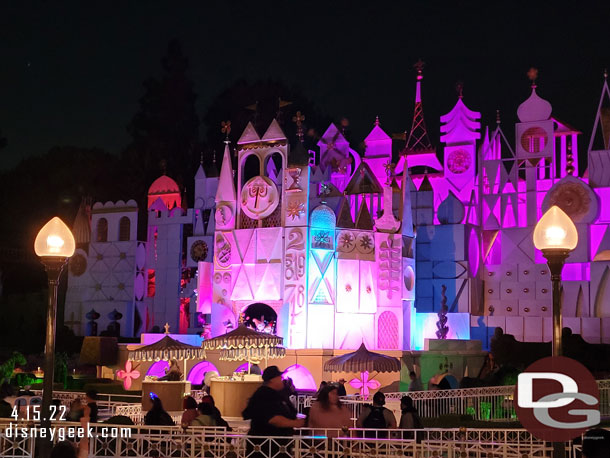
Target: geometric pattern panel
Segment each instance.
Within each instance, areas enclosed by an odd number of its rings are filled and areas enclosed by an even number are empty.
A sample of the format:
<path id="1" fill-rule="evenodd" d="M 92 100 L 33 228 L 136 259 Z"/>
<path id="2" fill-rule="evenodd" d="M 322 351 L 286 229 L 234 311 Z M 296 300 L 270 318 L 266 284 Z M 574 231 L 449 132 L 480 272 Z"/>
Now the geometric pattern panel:
<path id="1" fill-rule="evenodd" d="M 398 327 L 398 320 L 395 314 L 390 311 L 385 311 L 379 315 L 378 322 L 378 349 L 398 349 L 399 332 Z"/>

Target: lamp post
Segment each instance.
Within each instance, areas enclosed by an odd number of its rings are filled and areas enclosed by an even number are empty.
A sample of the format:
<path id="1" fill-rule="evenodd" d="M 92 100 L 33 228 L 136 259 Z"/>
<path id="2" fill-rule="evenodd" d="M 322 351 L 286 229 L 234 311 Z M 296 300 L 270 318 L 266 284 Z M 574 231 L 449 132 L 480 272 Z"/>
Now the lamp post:
<path id="1" fill-rule="evenodd" d="M 535 226 L 533 237 L 535 247 L 540 250 L 546 259 L 551 273 L 552 287 L 553 338 L 552 345 L 552 356 L 563 356 L 562 338 L 561 287 L 561 274 L 566 260 L 570 253 L 576 248 L 578 241 L 578 234 L 575 225 L 567 214 L 557 206 L 552 206 L 542 217 Z M 565 443 L 556 441 L 553 445 L 553 458 L 565 458 Z"/>
<path id="2" fill-rule="evenodd" d="M 50 409 L 53 391 L 56 321 L 57 299 L 59 279 L 69 257 L 73 256 L 75 249 L 75 240 L 70 230 L 60 218 L 54 217 L 40 230 L 35 240 L 34 247 L 36 254 L 40 257 L 48 276 L 48 292 L 46 338 L 45 350 L 42 406 L 40 414 L 43 428 L 49 428 L 51 423 L 50 416 Z M 45 441 L 42 456 L 46 457 L 50 455 L 51 442 Z M 47 429 L 47 438 L 49 433 Z"/>
<path id="3" fill-rule="evenodd" d="M 563 355 L 562 342 L 561 286 L 561 274 L 566 259 L 578 244 L 578 235 L 576 227 L 568 215 L 557 206 L 552 206 L 542 217 L 535 226 L 533 237 L 535 247 L 540 250 L 546 259 L 551 273 L 552 291 L 553 334 L 552 349 L 552 356 L 559 356 Z"/>

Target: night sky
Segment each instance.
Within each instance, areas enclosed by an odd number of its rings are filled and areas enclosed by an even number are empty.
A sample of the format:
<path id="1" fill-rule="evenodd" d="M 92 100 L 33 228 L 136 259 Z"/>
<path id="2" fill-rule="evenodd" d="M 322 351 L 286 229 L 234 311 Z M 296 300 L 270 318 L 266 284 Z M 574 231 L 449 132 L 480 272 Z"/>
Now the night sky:
<path id="1" fill-rule="evenodd" d="M 96 146 L 117 154 L 130 141 L 125 127 L 137 110 L 145 78 L 161 75 L 160 61 L 171 39 L 178 38 L 191 65 L 189 75 L 195 83 L 200 117 L 212 99 L 239 77 L 252 81 L 273 78 L 298 87 L 325 113 L 336 119 L 349 118 L 354 139 L 359 142 L 370 129 L 377 114 L 387 133 L 402 132 L 411 126 L 415 74 L 411 65 L 420 58 L 427 63 L 424 73 L 424 110 L 431 137 L 438 139 L 439 117 L 455 104 L 455 82 L 464 81 L 464 101 L 471 108 L 482 112 L 484 124 L 494 123 L 496 108 L 501 109 L 505 132 L 512 137 L 516 108 L 529 94 L 529 84 L 525 74 L 531 65 L 539 68 L 538 93 L 553 104 L 553 115 L 583 131 L 580 148 L 587 145 L 603 81 L 603 69 L 610 65 L 610 6 L 584 7 L 588 2 L 474 2 L 398 1 L 394 2 L 304 1 L 197 2 L 169 1 L 84 2 L 80 1 L 4 2 L 0 11 L 0 131 L 9 143 L 1 152 L 0 169 L 12 168 L 23 157 L 41 154 L 56 145 Z"/>

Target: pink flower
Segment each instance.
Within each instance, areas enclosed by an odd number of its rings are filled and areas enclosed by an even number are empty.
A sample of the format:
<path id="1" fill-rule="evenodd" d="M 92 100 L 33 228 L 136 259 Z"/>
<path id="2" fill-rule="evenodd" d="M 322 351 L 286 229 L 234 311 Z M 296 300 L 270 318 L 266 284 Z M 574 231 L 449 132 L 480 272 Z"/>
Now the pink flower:
<path id="1" fill-rule="evenodd" d="M 360 379 L 354 378 L 349 383 L 352 387 L 360 390 L 360 394 L 363 398 L 367 399 L 369 395 L 371 389 L 376 389 L 380 387 L 380 382 L 376 380 L 369 380 L 369 371 L 365 371 L 360 374 Z"/>
<path id="2" fill-rule="evenodd" d="M 116 374 L 121 379 L 123 379 L 124 388 L 127 390 L 131 389 L 132 381 L 140 377 L 140 372 L 132 368 L 132 362 L 128 360 L 125 364 L 125 370 L 118 370 Z"/>

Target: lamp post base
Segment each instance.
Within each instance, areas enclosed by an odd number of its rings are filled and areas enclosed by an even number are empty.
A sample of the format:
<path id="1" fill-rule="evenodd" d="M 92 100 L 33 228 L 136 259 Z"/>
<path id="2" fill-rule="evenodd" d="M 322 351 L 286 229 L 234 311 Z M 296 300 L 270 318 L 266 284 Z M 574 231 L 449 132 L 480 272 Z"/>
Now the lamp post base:
<path id="1" fill-rule="evenodd" d="M 551 273 L 552 288 L 553 318 L 553 329 L 552 356 L 560 356 L 563 354 L 562 343 L 562 326 L 561 295 L 561 275 L 565 262 L 571 251 L 567 250 L 554 250 L 549 249 L 541 251 L 546 259 Z"/>
<path id="2" fill-rule="evenodd" d="M 50 416 L 51 418 L 50 409 L 53 393 L 55 345 L 56 325 L 57 298 L 59 279 L 67 261 L 67 257 L 41 257 L 41 261 L 44 266 L 48 276 L 48 292 L 47 317 L 43 388 L 41 412 L 42 417 L 41 426 L 47 429 L 47 436 L 51 425 Z M 49 439 L 43 442 L 43 449 L 41 455 L 44 458 L 50 457 L 52 445 Z"/>

